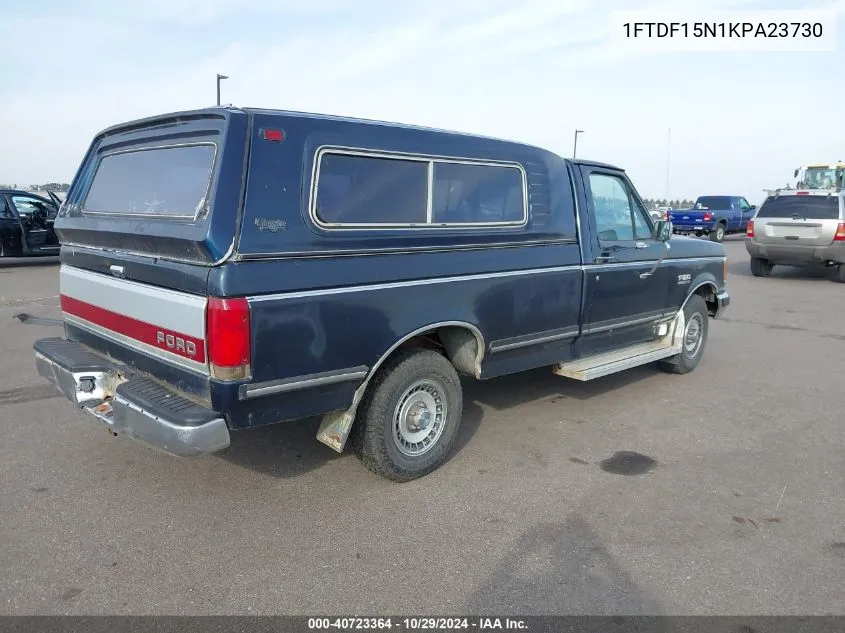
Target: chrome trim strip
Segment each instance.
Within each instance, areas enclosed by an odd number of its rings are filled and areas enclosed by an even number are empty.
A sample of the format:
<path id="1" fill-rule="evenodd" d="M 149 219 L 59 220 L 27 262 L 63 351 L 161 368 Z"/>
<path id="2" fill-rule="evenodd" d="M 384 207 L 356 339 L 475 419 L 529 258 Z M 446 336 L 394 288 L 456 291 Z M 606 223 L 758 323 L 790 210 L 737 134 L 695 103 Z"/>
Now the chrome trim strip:
<path id="1" fill-rule="evenodd" d="M 651 322 L 658 322 L 666 317 L 667 312 L 660 310 L 638 318 L 615 322 L 603 325 L 601 321 L 596 325 L 590 324 L 584 328 L 584 334 L 594 334 L 643 324 Z"/>
<path id="2" fill-rule="evenodd" d="M 426 214 L 426 223 L 431 224 L 433 220 L 433 208 L 434 186 L 434 162 L 429 160 L 427 168 L 427 191 Z"/>
<path id="3" fill-rule="evenodd" d="M 168 364 L 174 365 L 203 377 L 207 377 L 209 373 L 207 365 L 173 354 L 168 351 L 151 346 L 141 341 L 107 329 L 85 320 L 63 312 L 63 319 L 69 324 L 126 347 L 129 351 L 140 352 L 147 356 Z"/>
<path id="4" fill-rule="evenodd" d="M 366 365 L 353 368 L 333 371 L 279 380 L 243 385 L 239 388 L 239 400 L 245 400 L 270 395 L 284 393 L 363 379 L 367 377 L 369 369 Z"/>
<path id="5" fill-rule="evenodd" d="M 528 225 L 529 207 L 527 172 L 521 164 L 516 162 L 460 158 L 446 156 L 408 153 L 396 151 L 378 150 L 368 150 L 361 148 L 331 145 L 318 146 L 314 156 L 308 205 L 309 218 L 314 225 L 325 230 L 385 230 L 432 229 L 439 230 L 453 228 L 520 228 Z M 323 155 L 329 153 L 333 154 L 429 163 L 429 178 L 433 180 L 434 163 L 462 164 L 482 166 L 511 168 L 519 170 L 522 178 L 523 202 L 523 219 L 519 222 L 453 223 L 326 223 L 320 220 L 317 214 L 316 204 L 320 172 L 320 166 Z M 427 201 L 427 205 L 434 203 Z"/>
<path id="6" fill-rule="evenodd" d="M 251 296 L 247 298 L 249 302 L 258 302 L 282 299 L 294 299 L 327 295 L 344 294 L 358 292 L 371 291 L 455 282 L 528 275 L 533 274 L 544 274 L 557 272 L 580 271 L 581 267 L 577 265 L 554 267 L 536 269 L 528 269 L 471 275 L 421 279 L 353 286 L 337 287 L 314 290 Z"/>
<path id="7" fill-rule="evenodd" d="M 540 333 L 526 337 L 515 337 L 511 339 L 505 339 L 491 342 L 489 350 L 491 354 L 507 351 L 540 344 L 573 338 L 579 334 L 580 330 L 579 326 L 574 326 L 550 333 Z"/>
<path id="8" fill-rule="evenodd" d="M 500 242 L 488 244 L 478 244 L 447 246 L 425 246 L 415 247 L 369 249 L 365 250 L 349 249 L 281 252 L 269 253 L 239 253 L 237 259 L 241 261 L 252 260 L 313 259 L 357 256 L 376 256 L 427 253 L 462 252 L 468 251 L 545 246 L 578 245 L 578 238 L 555 238 L 557 239 L 510 242 Z"/>
<path id="9" fill-rule="evenodd" d="M 255 302 L 309 297 L 350 293 L 355 292 L 382 290 L 395 288 L 487 279 L 571 271 L 585 271 L 592 272 L 600 268 L 624 266 L 633 268 L 642 266 L 653 265 L 653 261 L 625 264 L 595 265 L 574 265 L 554 267 L 516 270 L 435 278 L 427 278 L 397 282 L 391 282 L 328 288 L 305 291 L 293 291 L 285 293 L 277 293 L 247 296 L 248 301 Z M 671 262 L 708 261 L 724 260 L 723 256 L 716 258 L 697 258 L 664 260 L 661 265 Z"/>
<path id="10" fill-rule="evenodd" d="M 212 182 L 218 166 L 219 145 L 212 141 L 196 142 L 146 146 L 117 150 L 100 154 L 97 159 L 97 163 L 85 192 L 85 196 L 79 203 L 80 214 L 84 216 L 90 216 L 124 218 L 147 218 L 197 221 L 203 206 L 207 204 Z M 123 213 L 104 211 L 85 211 L 85 204 L 97 174 L 105 158 L 116 155 L 147 151 L 171 149 L 184 147 L 205 146 L 214 146 L 214 151 L 205 190 L 199 204 L 192 215 L 147 214 L 141 213 Z"/>
<path id="11" fill-rule="evenodd" d="M 632 262 L 623 262 L 599 264 L 588 264 L 583 267 L 586 270 L 592 271 L 600 269 L 608 269 L 628 267 L 632 268 L 650 266 L 654 265 L 657 259 Z M 676 262 L 685 263 L 708 262 L 712 263 L 725 261 L 726 257 L 722 256 L 707 256 L 703 257 L 679 258 L 664 258 L 660 263 L 660 265 Z"/>

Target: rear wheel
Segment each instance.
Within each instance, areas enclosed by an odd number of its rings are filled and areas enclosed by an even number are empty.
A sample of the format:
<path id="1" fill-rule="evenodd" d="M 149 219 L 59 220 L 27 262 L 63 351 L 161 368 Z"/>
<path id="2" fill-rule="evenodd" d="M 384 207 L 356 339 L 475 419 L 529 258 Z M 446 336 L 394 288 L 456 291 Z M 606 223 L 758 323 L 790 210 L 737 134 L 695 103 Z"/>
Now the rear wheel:
<path id="1" fill-rule="evenodd" d="M 682 343 L 682 350 L 680 354 L 660 362 L 661 369 L 670 373 L 683 374 L 691 372 L 696 368 L 703 354 L 707 339 L 709 324 L 709 317 L 707 305 L 703 297 L 694 294 L 687 302 L 684 308 L 685 324 Z"/>
<path id="2" fill-rule="evenodd" d="M 445 461 L 456 439 L 461 418 L 463 404 L 460 380 L 456 371 L 448 359 L 433 351 L 425 349 L 398 350 L 378 371 L 359 409 L 353 439 L 355 450 L 366 467 L 374 472 L 394 481 L 408 481 L 430 473 Z"/>
<path id="3" fill-rule="evenodd" d="M 759 277 L 770 277 L 773 268 L 773 264 L 765 259 L 752 257 L 750 263 L 751 271 L 754 276 Z"/>
<path id="4" fill-rule="evenodd" d="M 840 264 L 837 268 L 836 276 L 836 280 L 841 283 L 845 283 L 845 264 Z"/>
<path id="5" fill-rule="evenodd" d="M 711 231 L 709 236 L 711 241 L 718 242 L 722 242 L 724 238 L 725 234 L 725 225 L 720 223 L 715 228 L 713 231 Z"/>

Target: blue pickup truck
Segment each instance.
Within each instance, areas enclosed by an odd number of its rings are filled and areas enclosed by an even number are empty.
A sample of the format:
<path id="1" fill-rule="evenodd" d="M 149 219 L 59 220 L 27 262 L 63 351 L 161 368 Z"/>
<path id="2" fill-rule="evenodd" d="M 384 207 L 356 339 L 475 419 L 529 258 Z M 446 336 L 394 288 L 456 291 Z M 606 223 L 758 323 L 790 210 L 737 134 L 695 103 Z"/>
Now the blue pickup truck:
<path id="1" fill-rule="evenodd" d="M 93 138 L 55 223 L 61 241 L 60 296 L 65 335 L 35 342 L 36 369 L 71 401 L 109 429 L 176 456 L 197 457 L 227 449 L 232 437 L 256 427 L 319 416 L 317 440 L 340 453 L 348 441 L 368 468 L 394 481 L 406 481 L 430 473 L 447 459 L 457 438 L 464 405 L 461 377 L 483 380 L 543 366 L 568 379 L 591 380 L 651 362 L 680 375 L 694 370 L 703 356 L 710 323 L 729 303 L 724 246 L 673 235 L 670 221 L 653 222 L 623 168 L 562 157 L 540 148 L 507 141 L 412 126 L 285 111 L 220 107 L 158 116 L 111 127 Z"/>
<path id="2" fill-rule="evenodd" d="M 706 234 L 713 242 L 721 242 L 726 235 L 745 232 L 748 222 L 754 215 L 756 205 L 749 204 L 745 197 L 738 196 L 700 196 L 691 209 L 674 210 L 669 212 L 669 218 L 673 224 L 674 232 L 680 234 L 693 234 L 698 237 Z"/>

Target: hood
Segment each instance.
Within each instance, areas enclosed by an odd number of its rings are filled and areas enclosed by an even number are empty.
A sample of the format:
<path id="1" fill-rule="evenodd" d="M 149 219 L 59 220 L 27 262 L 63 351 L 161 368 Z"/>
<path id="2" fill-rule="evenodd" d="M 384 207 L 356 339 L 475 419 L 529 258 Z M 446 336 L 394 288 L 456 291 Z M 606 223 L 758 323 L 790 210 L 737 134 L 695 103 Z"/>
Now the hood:
<path id="1" fill-rule="evenodd" d="M 673 235 L 668 243 L 671 247 L 669 258 L 719 257 L 726 257 L 726 252 L 722 244 L 696 238 L 678 235 Z"/>

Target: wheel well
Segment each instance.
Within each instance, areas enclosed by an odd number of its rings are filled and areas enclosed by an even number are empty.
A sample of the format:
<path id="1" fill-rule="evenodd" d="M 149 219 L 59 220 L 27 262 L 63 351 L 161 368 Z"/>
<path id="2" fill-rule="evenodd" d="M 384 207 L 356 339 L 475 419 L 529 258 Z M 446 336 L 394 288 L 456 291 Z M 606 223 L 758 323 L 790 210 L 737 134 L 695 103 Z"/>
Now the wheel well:
<path id="1" fill-rule="evenodd" d="M 480 334 L 468 327 L 457 325 L 446 325 L 444 326 L 437 326 L 425 331 L 418 333 L 404 341 L 392 351 L 385 359 L 399 349 L 416 348 L 423 348 L 433 350 L 445 356 L 459 372 L 477 377 L 480 372 L 480 356 L 479 351 L 481 343 Z"/>
<path id="2" fill-rule="evenodd" d="M 695 289 L 693 293 L 700 296 L 704 299 L 708 309 L 708 315 L 713 316 L 717 313 L 718 307 L 718 302 L 716 296 L 717 290 L 715 285 L 711 282 L 708 282 Z"/>

